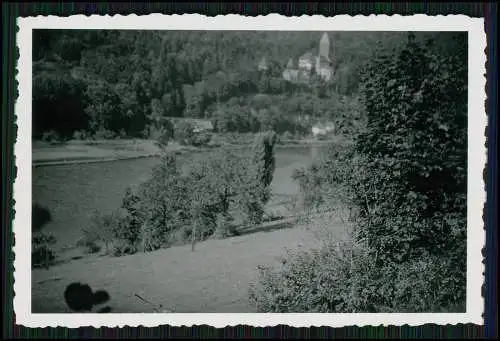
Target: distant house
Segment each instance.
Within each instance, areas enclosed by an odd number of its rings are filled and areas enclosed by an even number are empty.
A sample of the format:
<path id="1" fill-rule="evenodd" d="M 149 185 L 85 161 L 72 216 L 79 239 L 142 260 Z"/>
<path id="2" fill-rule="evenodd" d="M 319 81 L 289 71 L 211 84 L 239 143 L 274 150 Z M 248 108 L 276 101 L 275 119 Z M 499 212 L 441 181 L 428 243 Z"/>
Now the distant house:
<path id="1" fill-rule="evenodd" d="M 325 124 L 319 123 L 312 126 L 312 133 L 314 137 L 317 137 L 326 135 L 329 133 L 334 132 L 335 128 L 334 124 L 330 122 L 328 122 Z"/>
<path id="2" fill-rule="evenodd" d="M 319 124 L 312 126 L 312 132 L 313 136 L 325 135 L 326 134 L 326 130 L 323 125 Z"/>
<path id="3" fill-rule="evenodd" d="M 213 132 L 214 129 L 211 121 L 209 120 L 190 118 L 173 118 L 172 120 L 174 124 L 174 125 L 178 125 L 180 123 L 187 123 L 192 125 L 193 127 L 193 133 L 204 133 Z"/>

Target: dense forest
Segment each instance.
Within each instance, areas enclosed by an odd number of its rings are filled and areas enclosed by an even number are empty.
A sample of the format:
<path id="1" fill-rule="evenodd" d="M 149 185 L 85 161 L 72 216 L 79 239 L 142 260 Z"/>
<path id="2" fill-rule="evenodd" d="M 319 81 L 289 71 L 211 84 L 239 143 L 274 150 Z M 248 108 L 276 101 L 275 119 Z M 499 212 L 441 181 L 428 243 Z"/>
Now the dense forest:
<path id="1" fill-rule="evenodd" d="M 122 136 L 151 138 L 154 132 L 162 129 L 169 117 L 210 118 L 218 132 L 251 132 L 273 130 L 279 133 L 299 134 L 310 131 L 310 125 L 319 120 L 333 120 L 340 133 L 349 133 L 362 123 L 361 105 L 357 99 L 360 78 L 365 65 L 378 54 L 399 48 L 405 40 L 405 32 L 330 32 L 330 55 L 334 62 L 334 78 L 328 83 L 313 78 L 308 84 L 291 84 L 282 79 L 282 72 L 290 58 L 296 59 L 308 50 L 317 55 L 319 40 L 323 32 L 245 31 L 135 31 L 101 30 L 35 30 L 33 36 L 33 136 L 36 140 L 49 132 L 63 138 L 99 136 L 103 137 Z M 417 38 L 450 41 L 447 34 L 421 33 Z M 265 74 L 258 72 L 257 65 L 264 56 L 270 68 Z M 452 50 L 453 44 L 435 44 L 436 47 Z"/>

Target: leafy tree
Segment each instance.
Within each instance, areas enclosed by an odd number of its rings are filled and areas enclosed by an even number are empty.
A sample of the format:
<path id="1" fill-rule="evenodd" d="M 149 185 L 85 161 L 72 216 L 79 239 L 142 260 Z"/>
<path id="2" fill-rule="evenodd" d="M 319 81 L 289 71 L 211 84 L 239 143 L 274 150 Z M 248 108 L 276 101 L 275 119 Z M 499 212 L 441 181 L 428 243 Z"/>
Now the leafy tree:
<path id="1" fill-rule="evenodd" d="M 167 243 L 173 231 L 185 225 L 189 218 L 188 201 L 188 184 L 181 174 L 177 164 L 177 160 L 174 154 L 168 153 L 163 156 L 160 164 L 153 169 L 151 178 L 141 185 L 138 195 L 141 220 L 151 231 L 148 243 L 151 249 L 157 249 Z"/>
<path id="2" fill-rule="evenodd" d="M 142 225 L 144 221 L 144 218 L 141 213 L 140 202 L 140 198 L 134 193 L 132 191 L 130 187 L 128 187 L 125 192 L 122 202 L 122 207 L 125 212 L 123 224 L 128 227 L 128 232 L 125 237 L 128 243 L 132 245 L 136 245 L 140 237 L 140 230 Z"/>
<path id="3" fill-rule="evenodd" d="M 371 174 L 375 174 L 367 184 L 371 190 L 359 199 L 364 219 L 360 232 L 379 253 L 381 257 L 403 260 L 412 254 L 421 252 L 442 253 L 462 245 L 465 235 L 467 123 L 467 54 L 444 57 L 418 44 L 410 33 L 407 46 L 395 58 L 389 59 L 382 57 L 374 65 L 364 83 L 364 92 L 368 118 L 367 131 L 357 141 L 357 150 L 369 159 L 365 170 Z"/>
<path id="4" fill-rule="evenodd" d="M 232 215 L 240 208 L 240 202 L 242 193 L 245 189 L 245 177 L 247 170 L 246 166 L 248 162 L 245 156 L 239 155 L 234 151 L 228 150 L 217 150 L 200 159 L 195 160 L 190 164 L 189 179 L 190 196 L 192 205 L 193 216 L 198 224 L 193 226 L 198 228 L 197 233 L 201 236 L 212 236 L 218 228 L 222 235 L 229 235 L 235 232 L 231 229 L 229 225 L 234 219 Z"/>
<path id="5" fill-rule="evenodd" d="M 83 99 L 85 87 L 83 83 L 70 77 L 69 72 L 58 70 L 43 70 L 44 65 L 34 65 L 35 73 L 33 80 L 33 135 L 40 138 L 44 132 L 52 130 L 64 137 L 71 137 L 74 131 L 87 128 L 87 118 L 84 111 L 85 105 Z M 38 72 L 37 69 L 43 69 Z"/>
<path id="6" fill-rule="evenodd" d="M 90 130 L 94 133 L 101 129 L 116 131 L 120 128 L 121 123 L 119 113 L 119 107 L 120 99 L 112 86 L 105 81 L 97 79 L 95 82 L 89 84 L 86 90 L 86 94 L 88 101 L 85 111 L 90 118 L 89 125 L 90 123 Z"/>
<path id="7" fill-rule="evenodd" d="M 275 132 L 267 132 L 257 137 L 254 143 L 251 161 L 248 167 L 247 179 L 245 185 L 245 190 L 241 191 L 244 197 L 245 207 L 249 221 L 256 224 L 261 222 L 264 212 L 264 207 L 270 198 L 270 185 L 273 178 L 275 167 L 275 153 L 274 149 L 277 141 L 277 136 Z"/>

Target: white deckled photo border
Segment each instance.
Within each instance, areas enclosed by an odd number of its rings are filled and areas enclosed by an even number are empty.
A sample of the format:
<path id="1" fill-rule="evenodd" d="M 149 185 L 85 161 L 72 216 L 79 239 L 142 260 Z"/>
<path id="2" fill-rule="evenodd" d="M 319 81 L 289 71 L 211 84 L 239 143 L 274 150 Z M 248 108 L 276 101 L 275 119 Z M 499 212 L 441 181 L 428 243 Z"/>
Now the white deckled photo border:
<path id="1" fill-rule="evenodd" d="M 19 49 L 19 58 L 17 66 L 17 77 L 19 96 L 15 105 L 18 133 L 14 148 L 18 176 L 14 181 L 15 218 L 13 222 L 13 230 L 15 235 L 14 286 L 14 308 L 16 324 L 28 327 L 67 327 L 72 328 L 84 326 L 105 327 L 141 326 L 154 327 L 161 325 L 179 326 L 206 325 L 217 327 L 244 325 L 260 327 L 282 324 L 296 327 L 327 326 L 335 327 L 352 326 L 408 325 L 415 326 L 428 323 L 443 324 L 471 323 L 483 325 L 484 300 L 480 291 L 484 281 L 484 268 L 482 250 L 485 244 L 485 234 L 483 218 L 483 208 L 486 201 L 486 193 L 483 173 L 487 158 L 485 130 L 487 126 L 486 101 L 486 35 L 484 31 L 484 18 L 473 18 L 463 15 L 433 16 L 421 15 L 403 16 L 397 15 L 391 16 L 383 15 L 357 16 L 341 15 L 333 17 L 315 16 L 288 17 L 276 14 L 253 17 L 230 15 L 212 17 L 196 14 L 172 15 L 153 14 L 141 16 L 133 15 L 121 16 L 78 15 L 66 17 L 44 16 L 18 18 L 17 45 Z M 136 30 L 236 30 L 321 31 L 468 31 L 468 155 L 467 220 L 467 297 L 465 313 L 395 313 L 331 314 L 301 313 L 278 314 L 224 314 L 220 313 L 190 314 L 32 314 L 31 309 L 31 224 L 32 176 L 31 116 L 32 102 L 32 33 L 33 29 L 113 29 Z"/>

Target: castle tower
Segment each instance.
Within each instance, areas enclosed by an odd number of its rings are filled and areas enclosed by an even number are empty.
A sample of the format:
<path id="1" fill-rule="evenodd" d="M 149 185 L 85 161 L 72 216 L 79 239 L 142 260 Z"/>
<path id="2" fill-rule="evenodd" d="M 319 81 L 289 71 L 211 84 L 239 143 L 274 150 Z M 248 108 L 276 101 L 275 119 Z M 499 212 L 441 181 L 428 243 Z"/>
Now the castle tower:
<path id="1" fill-rule="evenodd" d="M 331 67 L 331 62 L 329 56 L 329 50 L 330 46 L 329 38 L 326 32 L 325 32 L 322 37 L 320 41 L 319 48 L 319 53 L 316 59 L 316 71 L 318 75 L 325 80 L 328 81 L 331 79 L 333 71 Z"/>
<path id="2" fill-rule="evenodd" d="M 319 52 L 319 56 L 324 58 L 327 60 L 329 60 L 329 53 L 330 45 L 329 38 L 326 32 L 325 32 L 322 37 L 320 41 Z"/>

